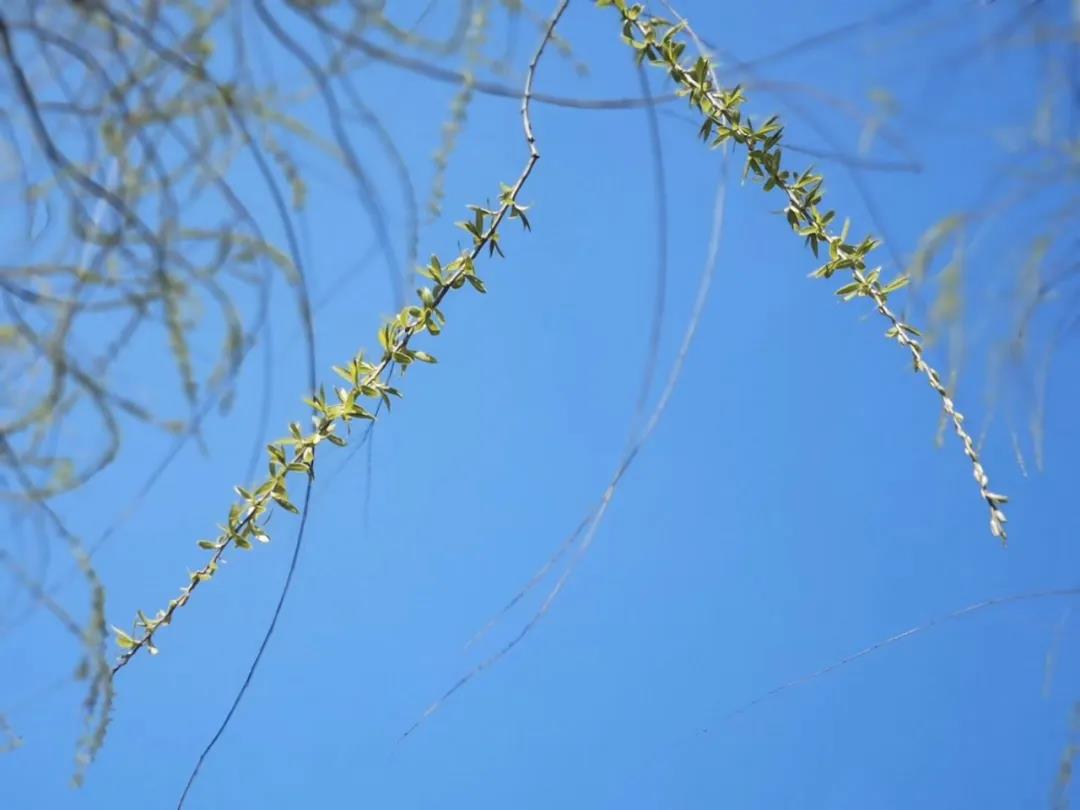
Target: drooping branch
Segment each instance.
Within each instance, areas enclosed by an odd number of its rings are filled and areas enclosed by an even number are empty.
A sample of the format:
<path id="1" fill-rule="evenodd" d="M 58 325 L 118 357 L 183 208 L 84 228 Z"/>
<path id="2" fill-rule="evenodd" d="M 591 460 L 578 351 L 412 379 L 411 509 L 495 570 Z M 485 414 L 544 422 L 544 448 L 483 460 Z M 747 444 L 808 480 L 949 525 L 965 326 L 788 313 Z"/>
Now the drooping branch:
<path id="1" fill-rule="evenodd" d="M 233 504 L 221 534 L 214 540 L 199 541 L 199 546 L 213 552 L 205 564 L 190 577 L 178 596 L 152 618 L 139 611 L 133 636 L 114 627 L 118 643 L 124 651 L 112 669 L 114 676 L 142 649 L 155 653 L 154 637 L 160 628 L 171 623 L 176 611 L 188 604 L 198 586 L 214 576 L 227 549 L 252 549 L 252 541 L 269 542 L 264 516 L 275 504 L 289 512 L 300 512 L 289 499 L 287 481 L 291 473 L 303 473 L 309 480 L 313 477 L 316 449 L 324 440 L 341 447 L 348 442 L 336 432 L 338 425 L 375 417 L 361 402 L 380 401 L 389 407 L 391 398 L 401 394 L 384 379 L 394 366 L 405 369 L 415 361 L 434 363 L 435 357 L 410 345 L 413 338 L 425 332 L 437 336 L 447 320 L 439 307 L 449 293 L 468 284 L 481 293 L 486 290 L 477 272 L 476 262 L 486 248 L 489 256 L 500 253 L 500 227 L 506 218 L 518 218 L 527 230 L 530 226 L 519 197 L 539 158 L 530 112 L 534 79 L 539 60 L 569 1 L 562 0 L 550 21 L 542 41 L 529 64 L 521 104 L 521 120 L 529 155 L 515 184 L 502 186 L 497 209 L 472 204 L 473 219 L 458 223 L 470 236 L 473 245 L 445 266 L 434 255 L 422 274 L 435 283 L 418 291 L 419 304 L 407 305 L 380 329 L 378 337 L 383 352 L 376 362 L 367 361 L 361 351 L 346 366 L 333 369 L 349 386 L 334 388 L 338 403 L 330 403 L 322 389 L 305 402 L 314 409 L 313 432 L 304 435 L 298 422 L 290 425 L 290 437 L 269 445 L 269 475 L 253 492 L 237 486 L 241 500 Z"/>
<path id="2" fill-rule="evenodd" d="M 746 151 L 745 175 L 760 181 L 766 191 L 777 189 L 786 197 L 785 217 L 792 230 L 806 241 L 816 257 L 823 246 L 828 248 L 829 260 L 811 275 L 817 278 L 830 278 L 839 271 L 850 271 L 852 280 L 835 291 L 846 300 L 865 296 L 889 325 L 885 336 L 900 343 L 910 354 L 916 371 L 924 375 L 931 388 L 937 393 L 970 462 L 981 496 L 990 510 L 990 533 L 1006 542 L 1005 515 L 1001 508 L 1008 498 L 989 489 L 989 480 L 974 442 L 937 371 L 925 359 L 919 331 L 896 315 L 888 305 L 889 295 L 907 285 L 908 277 L 903 275 L 884 285 L 879 280 L 881 268 L 867 269 L 867 256 L 881 243 L 870 235 L 857 244 L 848 242 L 849 220 L 838 234 L 830 227 L 836 212 L 818 208 L 824 197 L 822 177 L 809 168 L 799 173 L 786 168 L 782 161 L 783 127 L 775 115 L 757 128 L 739 110 L 745 99 L 739 86 L 727 90 L 719 84 L 708 56 L 685 19 L 674 24 L 659 17 L 647 17 L 642 4 L 629 5 L 625 0 L 597 0 L 597 6 L 616 8 L 622 18 L 622 39 L 635 50 L 638 58 L 666 71 L 678 90 L 702 116 L 701 138 L 716 148 L 732 141 Z M 683 62 L 684 34 L 696 41 L 701 56 L 689 63 Z"/>

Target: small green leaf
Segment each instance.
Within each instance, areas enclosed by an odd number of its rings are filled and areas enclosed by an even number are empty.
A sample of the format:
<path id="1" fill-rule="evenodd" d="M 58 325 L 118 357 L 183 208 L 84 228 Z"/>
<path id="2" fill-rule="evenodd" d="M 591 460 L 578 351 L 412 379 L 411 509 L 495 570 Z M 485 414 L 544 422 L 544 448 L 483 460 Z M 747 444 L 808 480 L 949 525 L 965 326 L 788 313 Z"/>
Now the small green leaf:
<path id="1" fill-rule="evenodd" d="M 294 514 L 299 514 L 299 509 L 289 501 L 287 497 L 283 495 L 275 493 L 272 497 L 284 509 Z"/>
<path id="2" fill-rule="evenodd" d="M 114 626 L 112 628 L 115 635 L 115 640 L 118 646 L 122 649 L 128 650 L 134 648 L 136 644 L 135 640 L 125 632 Z"/>
<path id="3" fill-rule="evenodd" d="M 883 287 L 882 286 L 881 292 L 886 295 L 908 286 L 911 277 L 905 274 L 898 277 Z"/>

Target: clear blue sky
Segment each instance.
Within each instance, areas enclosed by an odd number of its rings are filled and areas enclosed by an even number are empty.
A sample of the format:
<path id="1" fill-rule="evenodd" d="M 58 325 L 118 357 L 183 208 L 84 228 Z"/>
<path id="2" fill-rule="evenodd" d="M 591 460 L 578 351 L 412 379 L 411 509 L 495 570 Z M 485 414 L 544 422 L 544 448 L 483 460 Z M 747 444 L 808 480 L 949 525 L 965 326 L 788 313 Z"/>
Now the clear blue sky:
<path id="1" fill-rule="evenodd" d="M 196 783 L 187 807 L 549 808 L 1033 808 L 1047 806 L 1080 683 L 1070 599 L 1040 599 L 979 611 L 891 646 L 724 720 L 726 714 L 767 691 L 900 631 L 988 597 L 1080 585 L 1075 517 L 1079 363 L 1067 343 L 1056 359 L 1047 395 L 1045 471 L 1020 471 L 1005 418 L 1010 404 L 1024 443 L 1030 394 L 999 398 L 984 450 L 994 489 L 1010 494 L 1010 547 L 997 544 L 955 436 L 937 448 L 938 401 L 864 302 L 840 303 L 775 211 L 781 204 L 731 171 L 717 279 L 681 381 L 662 423 L 623 481 L 593 545 L 547 615 L 513 652 L 467 685 L 402 743 L 397 738 L 458 678 L 513 637 L 539 608 L 555 578 L 542 583 L 473 648 L 464 645 L 545 562 L 603 492 L 628 438 L 645 361 L 655 285 L 657 227 L 646 114 L 536 107 L 534 117 L 542 158 L 525 192 L 534 231 L 505 230 L 506 260 L 483 261 L 487 297 L 463 291 L 447 301 L 445 334 L 422 342 L 441 362 L 411 371 L 401 385 L 406 397 L 375 429 L 370 482 L 363 451 L 338 471 L 348 451 L 329 451 L 320 465 L 304 549 L 290 599 L 249 693 Z M 919 162 L 922 171 L 852 172 L 823 160 L 831 205 L 854 219 L 854 234 L 875 231 L 861 181 L 898 256 L 905 257 L 935 220 L 981 202 L 1009 127 L 1031 121 L 1042 67 L 1027 49 L 953 58 L 1013 19 L 1013 3 L 931 3 L 928 10 L 762 66 L 758 78 L 800 84 L 748 89 L 750 114 L 784 113 L 792 145 L 856 154 L 861 126 L 835 98 L 872 110 L 867 93 L 886 86 L 911 110 L 870 142 L 868 159 Z M 0 808 L 173 807 L 193 763 L 234 696 L 265 628 L 288 564 L 296 519 L 277 514 L 272 545 L 237 555 L 159 637 L 160 656 L 136 659 L 117 679 L 118 699 L 107 743 L 79 792 L 68 787 L 82 685 L 46 689 L 74 666 L 74 647 L 41 610 L 0 637 L 0 706 L 26 745 L 0 758 Z M 256 434 L 265 360 L 252 354 L 233 413 L 207 422 L 210 456 L 191 444 L 98 556 L 113 624 L 164 605 L 204 557 L 194 541 L 214 534 L 255 443 L 277 438 L 303 413 L 304 354 L 292 298 L 276 286 L 267 435 Z M 318 312 L 318 376 L 374 341 L 380 318 L 393 310 L 385 267 L 370 257 L 371 230 L 352 188 L 328 163 L 312 160 L 305 248 Z M 671 220 L 668 289 L 659 374 L 665 378 L 686 325 L 704 260 L 722 158 L 696 143 L 694 126 L 667 112 L 661 118 Z M 968 340 L 958 401 L 976 435 L 988 424 L 988 349 L 1010 333 L 1010 293 L 1037 210 L 1026 208 L 1015 225 L 991 224 L 969 254 Z M 514 100 L 477 97 L 448 174 L 445 217 L 422 228 L 420 253 L 452 257 L 463 234 L 451 222 L 516 176 L 525 154 Z M 751 60 L 885 4 L 726 4 L 687 1 L 680 10 L 728 54 Z M 584 79 L 553 52 L 540 68 L 538 90 L 591 98 L 640 94 L 613 12 L 574 0 L 562 31 L 592 68 Z M 452 90 L 379 65 L 359 85 L 412 166 L 423 199 Z M 87 488 L 57 503 L 68 523 L 89 539 L 112 521 L 169 445 L 164 437 L 130 425 L 122 458 Z M 139 365 L 162 351 L 149 343 L 116 372 L 137 390 L 169 396 L 175 375 Z M 362 157 L 385 192 L 395 236 L 403 222 L 389 167 L 369 135 L 357 133 Z M 296 65 L 282 56 L 273 67 L 282 84 L 304 82 Z M 519 31 L 518 64 L 537 38 L 526 24 Z M 78 609 L 85 597 L 76 579 L 63 600 Z M 50 573 L 59 578 L 68 563 L 56 549 Z M 1060 23 L 1069 12 L 1060 2 L 1044 11 Z M 948 367 L 944 342 L 930 356 Z"/>

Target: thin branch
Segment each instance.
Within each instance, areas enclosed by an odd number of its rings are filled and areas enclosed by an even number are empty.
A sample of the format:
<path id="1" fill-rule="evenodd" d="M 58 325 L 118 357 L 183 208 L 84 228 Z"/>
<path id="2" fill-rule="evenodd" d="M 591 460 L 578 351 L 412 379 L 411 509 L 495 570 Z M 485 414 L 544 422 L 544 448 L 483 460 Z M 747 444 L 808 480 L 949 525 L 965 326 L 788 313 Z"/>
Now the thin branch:
<path id="1" fill-rule="evenodd" d="M 990 608 L 1043 599 L 1080 596 L 1080 587 L 1074 588 L 1037 591 L 987 599 L 934 618 L 883 639 L 815 671 L 783 683 L 736 707 L 721 717 L 717 724 L 724 724 L 758 705 L 787 691 L 814 681 L 860 659 L 881 651 L 899 642 L 921 634 L 940 625 Z M 699 733 L 708 734 L 710 728 L 702 728 Z"/>
<path id="2" fill-rule="evenodd" d="M 324 440 L 343 445 L 345 440 L 333 433 L 338 420 L 370 419 L 374 417 L 356 402 L 360 397 L 372 397 L 386 401 L 397 392 L 380 379 L 396 364 L 406 365 L 415 360 L 432 363 L 435 359 L 408 346 L 413 337 L 425 331 L 435 334 L 442 330 L 439 306 L 451 290 L 469 283 L 483 291 L 483 284 L 475 273 L 475 261 L 486 247 L 491 255 L 499 250 L 499 228 L 507 217 L 520 219 L 527 229 L 528 223 L 518 199 L 539 158 L 530 111 L 536 68 L 553 31 L 570 0 L 562 0 L 530 64 L 521 101 L 521 119 L 529 154 L 526 164 L 514 185 L 502 189 L 499 209 L 491 211 L 473 205 L 476 221 L 463 224 L 473 238 L 473 246 L 447 267 L 447 276 L 435 258 L 429 271 L 436 280 L 434 290 L 425 288 L 418 292 L 423 306 L 407 306 L 379 332 L 384 351 L 379 362 L 371 365 L 358 356 L 339 374 L 351 380 L 352 390 L 339 389 L 342 405 L 327 405 L 322 393 L 315 393 L 309 403 L 316 411 L 314 434 L 304 438 L 297 423 L 290 426 L 293 438 L 287 441 L 295 446 L 291 459 L 287 459 L 281 442 L 270 446 L 271 476 L 252 494 L 238 487 L 243 503 L 233 504 L 225 531 L 217 541 L 203 541 L 202 545 L 214 551 L 204 566 L 190 575 L 188 585 L 152 619 L 140 613 L 137 624 L 143 630 L 136 639 L 118 630 L 117 639 L 124 650 L 112 669 L 114 675 L 144 649 L 154 652 L 153 638 L 159 629 L 171 623 L 176 612 L 187 604 L 198 587 L 213 577 L 225 552 L 232 547 L 250 547 L 249 538 L 268 539 L 255 520 L 275 502 L 290 511 L 299 511 L 288 500 L 285 484 L 288 473 L 305 470 L 310 480 L 316 445 Z"/>

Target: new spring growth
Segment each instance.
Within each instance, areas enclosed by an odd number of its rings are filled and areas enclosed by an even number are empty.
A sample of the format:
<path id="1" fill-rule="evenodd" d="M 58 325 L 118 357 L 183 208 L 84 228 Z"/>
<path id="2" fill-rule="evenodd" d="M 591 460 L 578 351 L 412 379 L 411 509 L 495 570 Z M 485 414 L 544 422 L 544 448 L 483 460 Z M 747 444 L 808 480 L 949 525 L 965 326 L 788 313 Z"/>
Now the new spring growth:
<path id="1" fill-rule="evenodd" d="M 207 562 L 190 576 L 178 595 L 152 617 L 138 611 L 132 634 L 113 627 L 117 644 L 123 651 L 112 672 L 120 670 L 141 649 L 156 655 L 155 633 L 172 621 L 175 612 L 186 605 L 199 585 L 216 575 L 224 554 L 230 547 L 246 551 L 271 539 L 265 521 L 273 505 L 296 514 L 299 510 L 289 498 L 288 479 L 295 474 L 313 478 L 317 447 L 324 442 L 342 447 L 348 442 L 337 429 L 355 420 L 374 420 L 372 403 L 381 402 L 388 408 L 401 393 L 383 379 L 395 364 L 404 373 L 413 362 L 436 363 L 435 356 L 410 346 L 411 339 L 422 333 L 439 336 L 447 319 L 439 306 L 450 291 L 469 285 L 478 292 L 485 293 L 485 286 L 476 269 L 476 260 L 485 247 L 489 255 L 502 254 L 497 229 L 505 217 L 519 219 L 527 230 L 530 226 L 525 213 L 528 207 L 516 202 L 521 183 L 511 186 L 501 185 L 498 207 L 468 206 L 473 216 L 457 225 L 471 236 L 472 246 L 445 266 L 435 255 L 420 273 L 434 283 L 417 290 L 418 303 L 407 305 L 380 328 L 377 339 L 382 350 L 376 361 L 366 360 L 362 352 L 343 365 L 332 369 L 346 384 L 334 386 L 331 398 L 323 388 L 305 402 L 312 410 L 312 431 L 305 433 L 296 421 L 289 426 L 289 436 L 268 445 L 268 475 L 253 491 L 237 485 L 238 500 L 231 505 L 227 518 L 214 540 L 198 540 L 199 548 L 212 552 Z"/>
<path id="2" fill-rule="evenodd" d="M 237 487 L 241 500 L 231 506 L 228 518 L 216 540 L 199 542 L 200 547 L 213 552 L 204 567 L 191 574 L 179 595 L 151 619 L 139 611 L 133 635 L 114 627 L 117 643 L 124 651 L 111 671 L 114 675 L 143 648 L 155 653 L 154 634 L 162 627 L 170 623 L 176 611 L 187 603 L 198 586 L 213 577 L 227 548 L 251 549 L 251 540 L 269 542 L 265 521 L 258 521 L 273 503 L 290 512 L 298 511 L 288 497 L 286 478 L 294 472 L 313 478 L 316 447 L 324 441 L 341 446 L 347 441 L 336 432 L 337 423 L 360 419 L 374 419 L 374 414 L 359 404 L 364 400 L 379 400 L 389 408 L 392 398 L 401 394 L 384 380 L 395 365 L 405 371 L 415 361 L 434 363 L 436 358 L 409 345 L 412 338 L 424 332 L 438 336 L 446 320 L 439 306 L 451 290 L 459 290 L 467 283 L 481 294 L 486 290 L 474 264 L 483 251 L 504 255 L 499 244 L 499 229 L 505 218 L 519 219 L 524 229 L 531 230 L 525 207 L 517 201 L 539 158 L 530 112 L 535 71 L 555 28 L 567 8 L 568 0 L 562 0 L 545 28 L 544 35 L 529 64 L 519 109 L 528 156 L 514 185 L 500 184 L 499 204 L 495 208 L 471 205 L 472 217 L 456 224 L 470 235 L 472 244 L 445 267 L 435 255 L 421 273 L 435 284 L 417 290 L 418 304 L 408 305 L 384 324 L 377 335 L 383 353 L 377 363 L 366 361 L 361 352 L 346 366 L 333 369 L 349 385 L 335 388 L 338 403 L 329 403 L 323 389 L 306 403 L 312 408 L 313 433 L 304 434 L 298 423 L 291 424 L 289 437 L 268 446 L 268 478 L 252 492 Z M 285 450 L 292 446 L 291 457 Z"/>
<path id="3" fill-rule="evenodd" d="M 799 172 L 786 168 L 782 159 L 783 128 L 777 115 L 756 126 L 740 111 L 745 99 L 740 86 L 725 90 L 717 81 L 713 65 L 704 52 L 692 61 L 682 59 L 687 46 L 684 34 L 700 43 L 684 19 L 675 24 L 657 17 L 646 17 L 644 7 L 624 0 L 597 0 L 597 6 L 614 8 L 622 18 L 622 40 L 634 50 L 639 64 L 645 62 L 665 70 L 678 91 L 703 118 L 699 136 L 714 149 L 733 141 L 746 152 L 744 175 L 762 183 L 764 191 L 778 190 L 787 198 L 783 213 L 793 232 L 802 238 L 817 258 L 827 248 L 828 259 L 810 275 L 825 280 L 844 270 L 851 278 L 835 292 L 845 300 L 867 297 L 889 325 L 885 334 L 908 350 L 916 372 L 922 374 L 939 397 L 970 462 L 981 496 L 989 508 L 991 534 L 1006 542 L 1005 515 L 1001 508 L 1008 498 L 989 489 L 989 481 L 973 441 L 937 371 L 925 361 L 919 330 L 901 320 L 888 306 L 888 297 L 908 284 L 908 277 L 904 274 L 884 284 L 880 280 L 881 267 L 868 268 L 867 257 L 881 243 L 869 236 L 856 243 L 847 241 L 851 222 L 846 220 L 839 234 L 832 231 L 836 212 L 819 208 L 823 200 L 823 177 L 809 168 Z"/>

